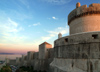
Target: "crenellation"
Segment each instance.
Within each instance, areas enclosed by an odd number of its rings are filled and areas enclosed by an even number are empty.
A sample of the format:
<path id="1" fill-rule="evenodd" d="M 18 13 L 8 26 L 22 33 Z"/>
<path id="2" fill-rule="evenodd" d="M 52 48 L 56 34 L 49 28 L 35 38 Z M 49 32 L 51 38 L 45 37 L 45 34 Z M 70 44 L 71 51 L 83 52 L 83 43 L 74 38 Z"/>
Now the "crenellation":
<path id="1" fill-rule="evenodd" d="M 79 2 L 76 4 L 76 8 L 80 7 L 81 5 Z"/>
<path id="2" fill-rule="evenodd" d="M 98 3 L 92 3 L 94 4 L 90 4 L 89 7 L 100 7 L 100 4 Z"/>
<path id="3" fill-rule="evenodd" d="M 94 13 L 98 14 L 97 13 L 99 14 L 100 8 L 97 6 L 100 6 L 100 4 L 91 4 L 88 8 L 87 5 L 84 5 L 79 7 L 75 9 L 71 12 L 70 13 L 68 16 L 68 21 L 70 22 L 72 18 L 73 21 L 74 18 L 86 15 L 91 14 L 96 14 Z"/>
<path id="4" fill-rule="evenodd" d="M 100 31 L 99 24 L 100 19 L 99 21 L 100 13 L 100 7 L 99 6 L 100 4 L 92 4 L 94 5 L 90 5 L 88 8 L 87 5 L 84 5 L 77 8 L 72 11 L 68 16 L 68 24 L 70 27 L 70 34 L 74 34 L 82 32 L 98 31 Z M 94 25 L 94 22 L 98 24 Z M 92 24 L 89 24 L 90 23 Z M 92 27 L 93 26 L 95 27 Z"/>

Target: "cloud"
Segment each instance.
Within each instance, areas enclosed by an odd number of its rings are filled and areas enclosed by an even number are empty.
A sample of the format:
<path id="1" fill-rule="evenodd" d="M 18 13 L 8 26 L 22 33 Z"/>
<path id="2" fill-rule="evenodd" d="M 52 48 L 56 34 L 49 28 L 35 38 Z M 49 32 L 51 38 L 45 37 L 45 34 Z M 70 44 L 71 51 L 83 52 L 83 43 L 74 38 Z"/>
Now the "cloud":
<path id="1" fill-rule="evenodd" d="M 48 33 L 46 36 L 42 36 L 38 39 L 34 40 L 33 42 L 38 48 L 38 45 L 44 42 L 45 41 L 51 40 L 51 38 L 53 43 L 53 38 L 56 38 L 54 37 L 59 38 L 57 37 L 60 32 L 62 35 L 66 35 L 64 34 L 68 35 L 69 33 L 69 27 L 67 26 L 64 27 L 58 27 L 53 30 L 47 31 L 46 29 L 47 34 Z"/>
<path id="2" fill-rule="evenodd" d="M 57 20 L 59 18 L 57 18 L 53 16 L 52 18 L 46 18 L 50 20 L 51 19 Z"/>
<path id="3" fill-rule="evenodd" d="M 40 22 L 38 22 L 31 25 L 28 25 L 28 27 L 36 26 L 41 25 Z"/>
<path id="4" fill-rule="evenodd" d="M 56 17 L 52 17 L 52 19 L 58 19 Z"/>
<path id="5" fill-rule="evenodd" d="M 61 35 L 68 34 L 69 33 L 69 29 L 67 25 L 66 27 L 59 27 L 51 31 L 47 31 L 49 34 L 46 36 L 41 37 L 42 41 L 46 41 L 54 37 L 58 36 L 59 33 L 63 34 Z"/>
<path id="6" fill-rule="evenodd" d="M 23 36 L 19 36 L 18 33 L 19 32 L 25 30 L 21 27 L 20 27 L 18 23 L 14 21 L 10 18 L 6 19 L 8 20 L 5 19 L 5 22 L 2 22 L 1 20 L 0 25 L 0 36 L 1 34 L 0 41 L 2 43 L 11 43 L 9 42 L 13 43 L 18 42 L 16 43 L 21 42 L 27 37 Z"/>
<path id="7" fill-rule="evenodd" d="M 68 3 L 73 0 L 41 0 L 49 3 L 51 3 L 56 5 L 60 5 Z"/>
<path id="8" fill-rule="evenodd" d="M 18 32 L 17 27 L 18 25 L 19 24 L 13 21 L 9 18 L 4 22 L 0 22 L 0 31 L 3 32 Z"/>
<path id="9" fill-rule="evenodd" d="M 17 23 L 9 18 L 7 19 L 9 20 L 5 21 L 7 22 L 2 25 L 1 23 L 0 27 L 3 27 L 3 29 L 5 32 L 18 32 L 25 29 L 21 28 L 23 27 L 18 27 L 18 23 Z M 5 29 L 6 30 L 4 30 L 4 29 Z"/>
<path id="10" fill-rule="evenodd" d="M 17 27 L 19 25 L 17 23 L 13 21 L 9 18 L 8 17 L 8 22 L 14 26 Z"/>
<path id="11" fill-rule="evenodd" d="M 18 0 L 29 9 L 30 5 L 29 7 L 29 2 L 26 0 Z"/>
<path id="12" fill-rule="evenodd" d="M 52 37 L 41 37 L 43 41 L 46 41 L 50 39 Z"/>
<path id="13" fill-rule="evenodd" d="M 40 25 L 40 22 L 33 24 L 33 26 L 37 26 Z"/>

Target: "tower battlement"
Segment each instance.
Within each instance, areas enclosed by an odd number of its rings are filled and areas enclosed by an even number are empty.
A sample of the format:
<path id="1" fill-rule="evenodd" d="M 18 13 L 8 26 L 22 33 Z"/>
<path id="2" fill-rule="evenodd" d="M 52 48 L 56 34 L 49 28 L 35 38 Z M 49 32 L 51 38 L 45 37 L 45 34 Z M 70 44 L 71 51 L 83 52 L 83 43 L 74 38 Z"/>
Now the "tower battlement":
<path id="1" fill-rule="evenodd" d="M 68 16 L 68 24 L 70 28 L 69 32 L 70 30 L 70 34 L 74 34 L 78 33 L 89 32 L 100 31 L 100 4 L 96 3 L 90 4 L 88 8 L 87 5 L 80 6 L 82 5 L 79 3 L 76 4 L 76 9 L 73 10 Z"/>
<path id="2" fill-rule="evenodd" d="M 80 3 L 77 3 L 76 5 L 76 9 L 75 9 L 71 12 L 70 13 L 68 16 L 68 23 L 69 25 L 71 21 L 77 18 L 88 15 L 95 14 L 100 14 L 100 4 L 96 3 L 90 4 L 88 8 L 87 5 L 80 6 Z"/>

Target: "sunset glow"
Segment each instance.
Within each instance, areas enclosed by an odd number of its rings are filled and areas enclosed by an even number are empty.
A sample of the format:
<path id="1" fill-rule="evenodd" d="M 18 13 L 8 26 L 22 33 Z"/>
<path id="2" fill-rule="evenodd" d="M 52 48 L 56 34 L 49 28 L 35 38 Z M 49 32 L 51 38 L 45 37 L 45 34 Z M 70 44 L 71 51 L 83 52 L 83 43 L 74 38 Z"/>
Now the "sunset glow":
<path id="1" fill-rule="evenodd" d="M 38 45 L 46 41 L 51 44 L 53 45 L 54 39 L 55 41 L 58 37 L 58 33 L 62 33 L 63 36 L 65 36 L 69 35 L 69 31 L 68 22 L 67 17 L 68 19 L 68 15 L 71 11 L 71 10 L 75 9 L 75 6 L 76 4 L 79 0 L 8 0 L 1 0 L 0 3 L 0 53 L 17 53 L 26 54 L 28 50 L 29 51 L 38 51 Z M 88 5 L 92 3 L 100 3 L 100 1 L 92 0 L 80 0 L 81 5 L 87 4 Z"/>

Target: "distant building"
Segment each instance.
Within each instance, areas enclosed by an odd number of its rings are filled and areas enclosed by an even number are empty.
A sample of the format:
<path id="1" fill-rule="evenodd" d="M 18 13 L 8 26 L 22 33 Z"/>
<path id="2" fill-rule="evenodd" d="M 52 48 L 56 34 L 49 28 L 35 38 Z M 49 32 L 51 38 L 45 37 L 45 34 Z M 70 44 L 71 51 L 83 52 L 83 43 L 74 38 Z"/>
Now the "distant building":
<path id="1" fill-rule="evenodd" d="M 39 59 L 44 59 L 48 58 L 48 49 L 52 48 L 52 45 L 46 42 L 45 42 L 39 45 Z"/>
<path id="2" fill-rule="evenodd" d="M 9 62 L 10 65 L 16 65 L 16 60 L 14 59 L 10 59 Z"/>

